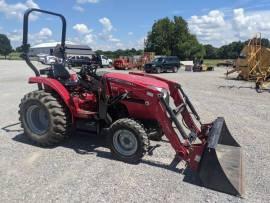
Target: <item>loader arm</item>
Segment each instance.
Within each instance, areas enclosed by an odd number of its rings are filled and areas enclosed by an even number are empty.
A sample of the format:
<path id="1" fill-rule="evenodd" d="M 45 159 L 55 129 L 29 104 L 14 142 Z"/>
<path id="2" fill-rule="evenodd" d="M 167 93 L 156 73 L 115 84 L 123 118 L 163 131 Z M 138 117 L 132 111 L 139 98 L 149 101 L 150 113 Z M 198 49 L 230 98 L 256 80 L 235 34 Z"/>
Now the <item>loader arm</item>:
<path id="1" fill-rule="evenodd" d="M 158 96 L 159 101 L 158 104 L 160 109 L 156 117 L 161 126 L 164 133 L 169 140 L 176 153 L 181 159 L 185 160 L 188 165 L 192 170 L 197 172 L 201 180 L 202 184 L 206 187 L 219 191 L 237 196 L 242 196 L 243 192 L 243 180 L 242 157 L 241 147 L 233 137 L 227 127 L 224 118 L 218 118 L 213 122 L 209 124 L 201 124 L 198 114 L 179 84 L 162 78 L 142 73 L 130 73 L 130 74 L 153 78 L 167 83 L 170 91 L 170 95 L 174 100 L 176 110 L 171 109 L 171 108 L 162 95 Z M 184 121 L 190 131 L 189 135 L 186 134 L 177 118 L 177 114 L 179 108 Z M 201 128 L 199 129 L 196 125 L 189 111 L 190 109 L 193 115 L 194 114 L 196 119 L 200 122 Z M 177 134 L 172 124 L 174 124 L 182 136 Z M 194 141 L 200 139 L 200 143 L 194 142 Z"/>

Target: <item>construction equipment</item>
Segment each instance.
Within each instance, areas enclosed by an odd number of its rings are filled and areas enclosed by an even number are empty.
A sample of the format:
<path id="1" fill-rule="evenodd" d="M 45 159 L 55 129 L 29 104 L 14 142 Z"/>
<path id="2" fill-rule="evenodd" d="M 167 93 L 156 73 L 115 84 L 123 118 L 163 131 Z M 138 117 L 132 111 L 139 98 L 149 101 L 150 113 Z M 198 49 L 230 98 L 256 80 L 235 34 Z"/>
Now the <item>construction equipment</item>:
<path id="1" fill-rule="evenodd" d="M 251 81 L 256 81 L 256 89 L 259 91 L 264 88 L 268 88 L 267 87 L 270 83 L 269 81 L 270 77 L 270 49 L 262 46 L 261 34 L 260 33 L 255 35 L 255 37 L 250 40 L 249 41 L 247 45 L 243 48 L 239 57 L 236 61 L 235 66 L 232 70 L 227 71 L 226 75 L 233 74 L 231 73 L 237 72 L 238 74 L 237 79 L 247 80 L 248 81 L 253 80 Z"/>
<path id="2" fill-rule="evenodd" d="M 137 62 L 137 66 L 138 70 L 144 70 L 144 66 L 148 63 L 149 63 L 155 59 L 155 53 L 153 52 L 144 52 L 142 56 L 141 56 L 139 61 Z"/>
<path id="3" fill-rule="evenodd" d="M 117 159 L 130 163 L 138 163 L 143 156 L 152 149 L 148 135 L 153 128 L 164 134 L 175 151 L 177 160 L 182 160 L 186 162 L 188 167 L 199 174 L 204 186 L 233 195 L 239 196 L 243 195 L 242 178 L 242 166 L 241 147 L 230 134 L 223 118 L 217 118 L 213 123 L 202 124 L 199 116 L 180 84 L 165 79 L 142 73 L 131 73 L 127 74 L 108 72 L 97 72 L 97 67 L 92 65 L 88 66 L 83 66 L 79 73 L 70 73 L 64 64 L 65 54 L 66 19 L 60 14 L 38 9 L 30 9 L 24 14 L 23 48 L 25 61 L 37 76 L 29 78 L 29 84 L 38 84 L 38 90 L 26 94 L 22 100 L 20 106 L 19 115 L 25 135 L 38 144 L 44 146 L 56 145 L 68 137 L 73 129 L 95 132 L 98 135 L 106 135 L 113 156 Z M 60 17 L 63 23 L 61 47 L 56 53 L 63 58 L 63 63 L 54 64 L 48 68 L 38 70 L 31 62 L 28 55 L 28 20 L 30 13 L 35 11 L 45 13 Z M 170 100 L 174 103 L 175 108 L 170 104 Z M 177 116 L 182 117 L 180 121 Z"/>
<path id="4" fill-rule="evenodd" d="M 194 61 L 193 72 L 197 72 L 208 71 L 213 71 L 214 69 L 214 67 L 206 66 L 203 62 L 203 60 L 199 59 L 195 59 Z"/>
<path id="5" fill-rule="evenodd" d="M 224 60 L 222 61 L 218 63 L 217 62 L 217 67 L 234 67 L 235 65 L 235 61 L 233 60 Z"/>
<path id="6" fill-rule="evenodd" d="M 153 52 L 144 52 L 143 55 L 139 56 L 138 57 L 138 58 L 133 57 L 121 56 L 117 59 L 115 59 L 113 65 L 116 70 L 125 70 L 134 69 L 143 70 L 143 68 L 145 64 L 150 62 L 154 59 L 155 55 L 155 53 Z"/>
<path id="7" fill-rule="evenodd" d="M 117 70 L 127 70 L 135 68 L 135 64 L 131 62 L 130 58 L 128 57 L 122 57 L 124 56 L 120 57 L 119 58 L 114 60 L 113 65 L 113 67 Z"/>

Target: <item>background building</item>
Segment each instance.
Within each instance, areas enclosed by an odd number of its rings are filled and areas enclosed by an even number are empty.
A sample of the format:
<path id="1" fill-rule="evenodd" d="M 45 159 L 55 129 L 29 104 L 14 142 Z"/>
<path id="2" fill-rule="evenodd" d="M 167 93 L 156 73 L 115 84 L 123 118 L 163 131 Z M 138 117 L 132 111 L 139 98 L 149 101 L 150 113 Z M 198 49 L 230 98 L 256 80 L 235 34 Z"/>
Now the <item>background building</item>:
<path id="1" fill-rule="evenodd" d="M 86 45 L 78 45 L 72 42 L 67 41 L 66 44 L 66 57 L 77 56 L 90 56 L 94 54 L 94 53 L 90 47 Z M 60 42 L 53 42 L 49 43 L 44 43 L 36 45 L 31 47 L 29 53 L 30 56 L 45 55 L 53 55 L 54 50 L 57 46 L 61 44 Z"/>

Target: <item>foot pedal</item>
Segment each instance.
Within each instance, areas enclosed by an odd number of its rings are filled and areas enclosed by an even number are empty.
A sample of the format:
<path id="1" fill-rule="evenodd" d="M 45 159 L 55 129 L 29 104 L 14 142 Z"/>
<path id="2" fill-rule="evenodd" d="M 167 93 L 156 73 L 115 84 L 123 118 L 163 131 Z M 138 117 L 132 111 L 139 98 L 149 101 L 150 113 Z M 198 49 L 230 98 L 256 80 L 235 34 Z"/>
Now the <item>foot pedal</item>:
<path id="1" fill-rule="evenodd" d="M 153 151 L 157 148 L 161 146 L 161 145 L 158 144 L 154 146 L 150 146 L 148 149 L 148 155 L 151 156 L 153 155 Z"/>

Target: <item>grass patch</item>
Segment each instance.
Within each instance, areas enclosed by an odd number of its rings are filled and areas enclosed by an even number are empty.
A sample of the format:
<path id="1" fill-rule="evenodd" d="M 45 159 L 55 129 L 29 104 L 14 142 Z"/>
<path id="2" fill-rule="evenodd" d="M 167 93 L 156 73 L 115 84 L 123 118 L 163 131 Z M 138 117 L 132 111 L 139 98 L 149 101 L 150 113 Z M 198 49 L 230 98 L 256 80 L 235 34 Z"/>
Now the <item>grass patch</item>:
<path id="1" fill-rule="evenodd" d="M 204 59 L 204 64 L 208 66 L 215 66 L 219 63 L 223 61 L 222 59 Z"/>
<path id="2" fill-rule="evenodd" d="M 20 58 L 21 53 L 19 52 L 13 52 L 9 54 L 6 58 L 8 60 L 22 60 L 21 56 Z M 0 59 L 5 59 L 5 57 L 1 55 L 0 54 Z"/>

